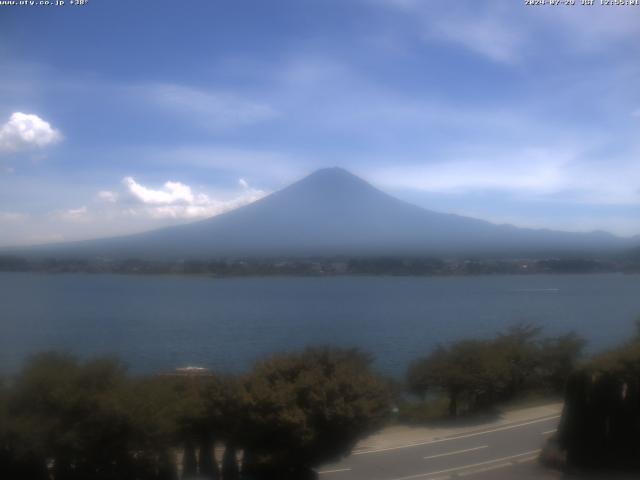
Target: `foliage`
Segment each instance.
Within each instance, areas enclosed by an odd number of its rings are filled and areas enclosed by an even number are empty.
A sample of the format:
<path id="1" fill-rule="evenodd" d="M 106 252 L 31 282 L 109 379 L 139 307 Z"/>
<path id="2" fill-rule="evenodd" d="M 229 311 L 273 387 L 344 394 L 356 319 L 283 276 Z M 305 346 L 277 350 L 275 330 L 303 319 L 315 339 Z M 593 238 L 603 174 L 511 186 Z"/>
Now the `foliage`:
<path id="1" fill-rule="evenodd" d="M 428 392 L 444 392 L 449 398 L 449 415 L 455 416 L 462 412 L 470 412 L 491 408 L 496 402 L 508 400 L 534 390 L 543 390 L 547 392 L 560 392 L 568 375 L 573 369 L 583 349 L 584 341 L 574 333 L 552 338 L 540 338 L 541 329 L 530 325 L 518 325 L 490 340 L 463 340 L 447 346 L 440 346 L 427 356 L 417 360 L 408 368 L 407 383 L 410 391 L 423 397 Z"/>
<path id="2" fill-rule="evenodd" d="M 290 466 L 294 471 L 303 470 L 348 452 L 359 438 L 379 425 L 390 412 L 390 394 L 386 384 L 373 374 L 369 368 L 370 358 L 355 350 L 317 348 L 298 353 L 274 356 L 260 363 L 245 384 L 248 400 L 245 430 L 248 434 L 244 441 L 257 462 L 267 468 L 275 468 L 280 465 Z"/>
<path id="3" fill-rule="evenodd" d="M 100 358 L 82 362 L 72 356 L 56 353 L 41 354 L 32 358 L 11 384 L 0 384 L 0 478 L 27 478 L 35 480 L 160 480 L 176 478 L 175 449 L 184 451 L 184 472 L 215 479 L 219 473 L 213 457 L 214 440 L 226 443 L 224 471 L 229 478 L 236 477 L 235 454 L 238 449 L 246 451 L 245 457 L 261 472 L 276 472 L 278 478 L 304 478 L 313 465 L 347 452 L 360 436 L 376 427 L 389 411 L 389 392 L 386 384 L 369 371 L 369 358 L 355 350 L 310 349 L 302 353 L 275 356 L 259 364 L 251 375 L 237 379 L 208 373 L 201 375 L 161 375 L 139 378 L 129 376 L 121 363 L 114 359 Z"/>
<path id="4" fill-rule="evenodd" d="M 505 364 L 492 346 L 491 342 L 475 340 L 464 340 L 445 347 L 441 346 L 437 348 L 428 356 L 414 363 L 409 370 L 409 385 L 413 392 L 424 394 L 429 389 L 434 388 L 442 390 L 449 396 L 449 414 L 454 417 L 458 414 L 461 402 L 470 410 L 475 410 L 482 406 L 491 405 L 497 394 L 501 392 L 507 380 L 508 373 Z"/>
<path id="5" fill-rule="evenodd" d="M 554 393 L 558 393 L 563 391 L 568 377 L 575 370 L 578 360 L 581 356 L 586 343 L 584 339 L 572 332 L 555 338 L 547 338 L 542 340 L 539 355 L 539 367 L 538 376 L 541 380 L 541 383 L 550 391 Z"/>
<path id="6" fill-rule="evenodd" d="M 131 415 L 132 411 L 127 379 L 124 368 L 116 361 L 108 359 L 95 359 L 81 365 L 75 358 L 61 354 L 49 353 L 34 357 L 16 380 L 8 406 L 13 452 L 16 458 L 30 458 L 32 463 L 52 463 L 56 480 L 83 478 L 99 478 L 103 479 L 130 478 L 141 469 L 145 470 L 145 454 L 135 458 L 131 453 L 139 450 L 144 433 L 137 421 Z"/>

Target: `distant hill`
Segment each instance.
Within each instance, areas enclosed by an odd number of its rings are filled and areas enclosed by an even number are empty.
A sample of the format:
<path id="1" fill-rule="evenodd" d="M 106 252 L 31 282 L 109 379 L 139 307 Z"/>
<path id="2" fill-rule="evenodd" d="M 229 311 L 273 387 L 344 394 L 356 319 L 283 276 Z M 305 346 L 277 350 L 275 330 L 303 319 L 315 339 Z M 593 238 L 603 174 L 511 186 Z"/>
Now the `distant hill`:
<path id="1" fill-rule="evenodd" d="M 631 247 L 631 241 L 604 232 L 578 233 L 517 228 L 510 225 L 498 225 L 472 218 L 427 210 L 392 197 L 343 169 L 330 168 L 320 170 L 287 187 L 251 204 L 209 219 L 128 236 L 37 247 L 27 250 L 32 254 L 60 256 L 90 256 L 152 258 L 203 258 L 237 256 L 427 255 L 432 256 L 457 255 L 479 255 L 499 257 L 554 255 L 589 255 L 617 251 Z"/>

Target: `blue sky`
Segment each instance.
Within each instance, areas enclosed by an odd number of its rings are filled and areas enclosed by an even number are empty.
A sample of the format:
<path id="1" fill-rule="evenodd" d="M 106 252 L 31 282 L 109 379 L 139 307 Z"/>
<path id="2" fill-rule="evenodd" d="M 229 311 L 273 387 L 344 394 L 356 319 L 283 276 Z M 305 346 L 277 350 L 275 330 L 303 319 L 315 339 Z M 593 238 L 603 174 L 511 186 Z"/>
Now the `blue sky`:
<path id="1" fill-rule="evenodd" d="M 519 0 L 439 2 L 408 0 L 149 1 L 91 0 L 85 6 L 0 8 L 0 245 L 79 239 L 132 232 L 207 217 L 250 202 L 324 166 L 343 166 L 397 197 L 431 209 L 524 226 L 586 231 L 600 229 L 624 235 L 640 234 L 640 6 L 525 6 Z"/>

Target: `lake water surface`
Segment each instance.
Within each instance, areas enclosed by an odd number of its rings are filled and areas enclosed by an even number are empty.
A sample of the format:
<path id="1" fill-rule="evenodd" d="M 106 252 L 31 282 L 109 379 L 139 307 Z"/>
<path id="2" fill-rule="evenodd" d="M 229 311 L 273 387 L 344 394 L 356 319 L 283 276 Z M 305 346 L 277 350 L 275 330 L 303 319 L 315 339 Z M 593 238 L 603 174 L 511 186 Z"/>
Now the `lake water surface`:
<path id="1" fill-rule="evenodd" d="M 134 372 L 152 372 L 187 365 L 200 365 L 228 371 L 244 371 L 258 358 L 271 352 L 292 350 L 311 344 L 333 344 L 358 347 L 375 355 L 375 367 L 382 372 L 400 377 L 411 360 L 430 351 L 437 343 L 472 337 L 488 337 L 518 322 L 530 322 L 543 326 L 549 335 L 574 330 L 588 339 L 590 351 L 602 349 L 627 339 L 634 331 L 634 321 L 640 317 L 640 276 L 611 274 L 451 277 L 418 277 L 244 278 L 222 279 L 179 276 L 121 276 L 117 275 L 0 273 L 0 374 L 15 372 L 28 354 L 45 350 L 67 350 L 82 356 L 107 353 L 120 355 Z"/>

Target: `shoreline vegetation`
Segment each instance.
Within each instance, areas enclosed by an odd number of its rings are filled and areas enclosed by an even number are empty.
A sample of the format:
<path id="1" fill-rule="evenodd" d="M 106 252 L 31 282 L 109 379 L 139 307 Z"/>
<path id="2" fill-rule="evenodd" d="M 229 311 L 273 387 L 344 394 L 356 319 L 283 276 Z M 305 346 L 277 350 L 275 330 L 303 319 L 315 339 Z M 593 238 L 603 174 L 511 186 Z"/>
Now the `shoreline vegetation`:
<path id="1" fill-rule="evenodd" d="M 0 272 L 73 273 L 100 273 L 154 275 L 193 275 L 215 277 L 285 276 L 337 276 L 360 275 L 415 276 L 450 276 L 558 274 L 615 273 L 640 274 L 640 259 L 630 258 L 604 259 L 582 258 L 529 258 L 507 259 L 467 258 L 446 259 L 418 257 L 360 257 L 356 258 L 338 257 L 229 258 L 222 258 L 207 260 L 191 260 L 157 261 L 132 258 L 126 259 L 112 259 L 100 257 L 90 259 L 78 258 L 30 258 L 0 254 Z"/>
<path id="2" fill-rule="evenodd" d="M 146 376 L 132 376 L 117 358 L 78 359 L 68 354 L 52 352 L 32 356 L 17 375 L 0 382 L 0 477 L 13 478 L 82 480 L 176 480 L 181 475 L 197 475 L 209 479 L 316 479 L 315 467 L 347 455 L 361 438 L 393 423 L 435 425 L 471 418 L 488 418 L 506 405 L 562 397 L 565 380 L 579 367 L 585 342 L 572 332 L 558 337 L 545 337 L 537 326 L 519 324 L 491 339 L 461 341 L 441 346 L 412 363 L 402 384 L 383 377 L 371 370 L 371 356 L 356 349 L 311 347 L 299 352 L 276 354 L 257 362 L 252 371 L 237 376 L 191 367 Z"/>

